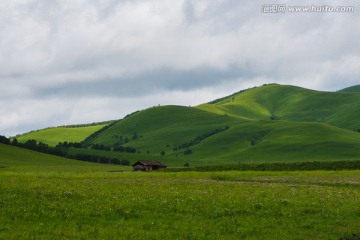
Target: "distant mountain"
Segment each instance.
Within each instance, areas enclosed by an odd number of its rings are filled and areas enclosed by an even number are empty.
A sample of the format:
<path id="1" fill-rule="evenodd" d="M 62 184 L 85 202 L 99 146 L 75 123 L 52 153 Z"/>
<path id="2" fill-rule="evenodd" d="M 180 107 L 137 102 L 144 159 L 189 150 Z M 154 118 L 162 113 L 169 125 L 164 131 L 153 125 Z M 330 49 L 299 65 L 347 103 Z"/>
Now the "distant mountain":
<path id="1" fill-rule="evenodd" d="M 125 158 L 131 161 L 147 158 L 166 162 L 170 166 L 182 166 L 186 162 L 193 166 L 247 162 L 319 161 L 338 160 L 360 160 L 360 95 L 346 92 L 323 92 L 292 86 L 273 84 L 263 86 L 241 91 L 226 97 L 195 107 L 171 106 L 155 107 L 136 112 L 123 119 L 114 122 L 99 130 L 89 131 L 82 137 L 84 148 L 75 150 L 80 152 Z M 121 146 L 135 148 L 137 153 L 121 153 L 88 149 L 95 145 L 103 145 L 111 149 Z M 54 139 L 50 134 L 47 139 Z"/>

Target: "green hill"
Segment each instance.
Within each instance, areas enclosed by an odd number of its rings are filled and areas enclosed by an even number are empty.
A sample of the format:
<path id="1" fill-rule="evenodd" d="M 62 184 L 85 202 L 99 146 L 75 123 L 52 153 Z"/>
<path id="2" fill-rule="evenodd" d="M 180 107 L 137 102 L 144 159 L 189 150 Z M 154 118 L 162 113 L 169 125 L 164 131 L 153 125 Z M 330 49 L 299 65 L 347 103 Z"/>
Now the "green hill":
<path id="1" fill-rule="evenodd" d="M 360 92 L 360 85 L 357 85 L 343 89 L 337 92 L 348 92 L 352 93 L 356 92 Z"/>
<path id="2" fill-rule="evenodd" d="M 134 161 L 142 159 L 147 159 L 163 161 L 171 166 L 183 166 L 186 161 L 193 166 L 247 162 L 321 161 L 342 160 L 360 160 L 360 152 L 360 95 L 347 92 L 323 92 L 287 85 L 269 84 L 263 86 L 241 91 L 226 97 L 195 107 L 171 106 L 155 107 L 140 111 L 107 125 L 100 125 L 95 127 L 77 128 L 58 128 L 48 129 L 22 136 L 21 141 L 31 138 L 54 145 L 62 141 L 74 142 L 83 141 L 83 145 L 88 148 L 78 149 L 68 149 L 73 154 L 90 154 L 107 156 Z M 136 153 L 123 153 L 90 149 L 94 145 L 103 145 L 113 149 L 120 146 L 136 148 Z"/>
<path id="3" fill-rule="evenodd" d="M 174 145 L 181 144 L 186 140 L 188 141 L 200 135 L 213 130 L 235 124 L 240 122 L 238 119 L 207 112 L 195 108 L 178 106 L 164 106 L 162 107 L 156 107 L 141 111 L 126 118 L 118 122 L 104 131 L 97 137 L 92 140 L 91 144 L 103 144 L 112 147 L 118 145 L 129 145 L 146 150 L 147 147 L 153 151 L 159 152 Z"/>
<path id="4" fill-rule="evenodd" d="M 103 128 L 109 124 L 109 123 L 102 124 L 91 126 L 58 127 L 44 129 L 27 133 L 19 136 L 17 138 L 19 142 L 25 142 L 30 139 L 34 139 L 38 142 L 42 142 L 47 144 L 50 146 L 56 146 L 60 142 L 80 142 L 84 141 L 87 137 Z"/>
<path id="5" fill-rule="evenodd" d="M 311 90 L 293 86 L 270 84 L 265 86 L 260 87 L 241 92 L 211 103 L 199 105 L 197 108 L 211 112 L 227 115 L 250 120 L 259 120 L 278 119 L 294 121 L 313 122 L 321 122 L 352 130 L 356 129 L 360 129 L 360 95 L 356 94 L 341 92 L 323 92 Z"/>
<path id="6" fill-rule="evenodd" d="M 280 120 L 276 121 L 267 120 L 263 121 L 248 121 L 228 116 L 211 113 L 194 108 L 175 106 L 166 106 L 148 109 L 137 113 L 113 125 L 92 141 L 93 144 L 103 144 L 109 146 L 121 145 L 134 147 L 141 153 L 132 155 L 135 159 L 128 155 L 128 159 L 134 160 L 140 157 L 161 160 L 160 154 L 162 150 L 165 154 L 162 159 L 169 164 L 175 166 L 182 166 L 186 161 L 194 165 L 235 163 L 242 162 L 264 162 L 341 160 L 360 159 L 360 133 L 343 129 L 325 124 L 284 121 Z M 129 141 L 121 142 L 124 138 Z M 191 153 L 184 153 L 190 149 Z M 149 154 L 144 156 L 144 152 Z"/>

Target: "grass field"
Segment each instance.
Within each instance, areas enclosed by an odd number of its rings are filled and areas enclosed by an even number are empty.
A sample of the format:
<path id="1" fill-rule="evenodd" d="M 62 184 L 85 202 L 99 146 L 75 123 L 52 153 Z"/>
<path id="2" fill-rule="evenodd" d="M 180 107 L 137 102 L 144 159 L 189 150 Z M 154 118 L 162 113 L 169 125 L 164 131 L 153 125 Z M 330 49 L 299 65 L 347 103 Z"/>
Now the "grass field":
<path id="1" fill-rule="evenodd" d="M 338 239 L 360 233 L 360 171 L 314 172 L 214 172 L 202 173 L 198 172 L 174 173 L 92 172 L 47 173 L 11 172 L 0 169 L 0 239 L 288 239 Z"/>
<path id="2" fill-rule="evenodd" d="M 253 171 L 171 172 L 132 172 L 130 167 L 96 164 L 66 159 L 0 144 L 0 239 L 287 239 L 339 239 L 360 234 L 360 171 L 325 171 L 257 172 Z"/>

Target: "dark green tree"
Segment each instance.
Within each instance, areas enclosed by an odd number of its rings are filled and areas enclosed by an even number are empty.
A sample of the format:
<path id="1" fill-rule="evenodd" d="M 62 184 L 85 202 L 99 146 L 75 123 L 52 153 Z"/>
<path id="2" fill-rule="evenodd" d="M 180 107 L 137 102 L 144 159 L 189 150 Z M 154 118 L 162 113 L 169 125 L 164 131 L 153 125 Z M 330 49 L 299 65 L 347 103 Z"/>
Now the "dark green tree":
<path id="1" fill-rule="evenodd" d="M 14 138 L 11 143 L 12 145 L 17 146 L 18 144 L 18 140 L 15 138 Z"/>
<path id="2" fill-rule="evenodd" d="M 0 143 L 9 145 L 10 143 L 10 139 L 7 138 L 7 137 L 0 135 Z"/>
<path id="3" fill-rule="evenodd" d="M 137 133 L 135 132 L 134 131 L 132 138 L 132 140 L 136 140 L 138 137 Z"/>

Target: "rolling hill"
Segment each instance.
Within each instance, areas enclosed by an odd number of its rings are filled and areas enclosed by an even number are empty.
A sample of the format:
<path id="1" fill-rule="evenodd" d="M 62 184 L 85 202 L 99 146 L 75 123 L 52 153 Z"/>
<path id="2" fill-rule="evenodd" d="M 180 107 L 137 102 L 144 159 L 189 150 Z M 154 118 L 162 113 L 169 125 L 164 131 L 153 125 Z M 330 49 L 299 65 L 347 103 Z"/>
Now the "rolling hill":
<path id="1" fill-rule="evenodd" d="M 171 166 L 181 166 L 187 161 L 193 166 L 236 163 L 243 162 L 279 162 L 302 161 L 360 160 L 360 133 L 356 130 L 360 129 L 360 94 L 345 91 L 333 92 L 323 92 L 287 85 L 269 84 L 263 86 L 241 91 L 226 97 L 194 107 L 170 106 L 154 107 L 134 113 L 107 126 L 100 126 L 96 129 L 91 129 L 76 140 L 83 141 L 84 149 L 68 149 L 73 153 L 85 153 L 108 156 L 114 156 L 129 160 L 133 162 L 140 159 L 150 159 L 162 161 Z M 44 135 L 43 141 L 54 144 L 60 141 L 77 141 L 67 136 L 80 135 L 72 128 L 56 128 L 37 132 Z M 94 144 L 115 148 L 120 146 L 136 148 L 136 153 L 122 153 L 89 149 Z M 31 135 L 35 139 L 39 136 Z M 23 141 L 30 136 L 24 137 Z"/>
<path id="2" fill-rule="evenodd" d="M 199 105 L 197 108 L 211 112 L 227 115 L 250 120 L 266 120 L 271 119 L 310 122 L 321 122 L 352 130 L 360 129 L 360 94 L 355 94 L 344 92 L 323 92 L 311 90 L 293 86 L 273 84 L 255 88 L 232 95 L 211 103 Z"/>
<path id="3" fill-rule="evenodd" d="M 360 158 L 360 133 L 320 123 L 304 122 L 297 122 L 278 120 L 249 121 L 233 117 L 215 114 L 193 108 L 174 106 L 164 106 L 145 110 L 138 113 L 113 125 L 93 140 L 92 144 L 103 144 L 109 146 L 116 144 L 134 147 L 142 154 L 148 152 L 151 159 L 153 154 L 159 161 L 161 151 L 165 153 L 164 159 L 170 159 L 174 165 L 183 165 L 186 161 L 196 165 L 207 164 L 219 164 L 245 162 L 253 162 L 270 161 L 274 162 L 289 161 L 353 160 Z M 120 143 L 119 139 L 128 138 L 127 143 Z M 185 153 L 189 148 L 193 152 L 189 154 Z M 131 138 L 135 132 L 138 138 Z"/>
<path id="4" fill-rule="evenodd" d="M 148 148 L 154 151 L 159 152 L 164 149 L 167 145 L 172 145 L 181 144 L 185 141 L 189 141 L 197 136 L 216 129 L 239 123 L 239 119 L 207 112 L 195 108 L 178 106 L 165 106 L 161 107 L 155 107 L 141 111 L 131 116 L 119 121 L 115 124 L 104 131 L 90 142 L 93 144 L 103 144 L 108 146 L 112 146 L 118 144 L 123 144 L 132 145 L 138 148 Z"/>

